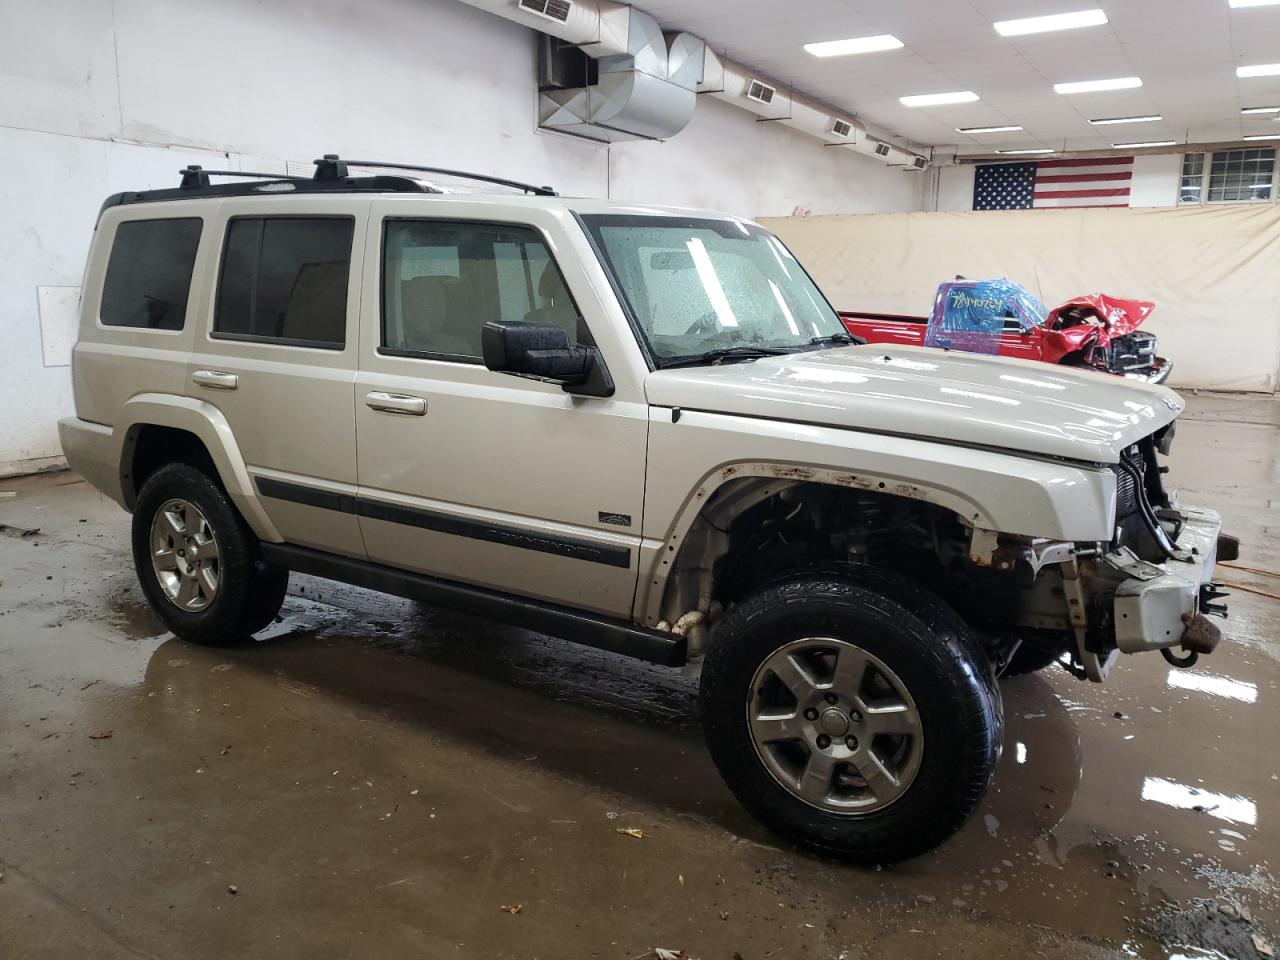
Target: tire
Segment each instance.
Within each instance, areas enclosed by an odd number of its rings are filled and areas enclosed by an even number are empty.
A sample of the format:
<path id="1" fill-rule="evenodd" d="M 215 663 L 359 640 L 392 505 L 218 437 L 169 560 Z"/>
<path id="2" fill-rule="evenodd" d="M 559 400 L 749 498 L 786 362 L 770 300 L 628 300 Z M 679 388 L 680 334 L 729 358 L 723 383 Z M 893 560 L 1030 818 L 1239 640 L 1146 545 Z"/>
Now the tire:
<path id="1" fill-rule="evenodd" d="M 958 616 L 935 595 L 890 572 L 857 567 L 798 574 L 766 586 L 731 609 L 714 628 L 701 674 L 700 707 L 707 744 L 721 775 L 744 807 L 780 836 L 821 853 L 864 864 L 883 864 L 915 857 L 941 844 L 964 824 L 988 788 L 1001 748 L 1004 713 L 989 661 Z M 867 667 L 860 692 L 822 672 L 864 656 Z M 815 722 L 804 720 L 803 703 L 772 667 L 789 664 L 802 679 L 793 681 L 821 712 Z M 789 725 L 777 742 L 756 744 L 751 717 L 758 726 Z M 809 777 L 814 755 L 836 758 L 832 776 Z M 897 787 L 869 761 L 874 751 L 898 780 Z M 887 721 L 903 733 L 879 733 L 890 705 L 899 713 Z M 868 697 L 888 690 L 894 695 L 877 701 Z M 843 733 L 839 725 L 846 711 L 851 719 Z M 798 784 L 822 788 L 805 794 Z"/>
<path id="2" fill-rule="evenodd" d="M 136 573 L 145 596 L 160 619 L 179 638 L 202 645 L 223 646 L 241 643 L 273 620 L 282 605 L 288 583 L 288 571 L 263 562 L 258 542 L 220 484 L 203 470 L 186 463 L 173 463 L 158 469 L 144 484 L 137 499 L 132 524 L 132 546 Z"/>

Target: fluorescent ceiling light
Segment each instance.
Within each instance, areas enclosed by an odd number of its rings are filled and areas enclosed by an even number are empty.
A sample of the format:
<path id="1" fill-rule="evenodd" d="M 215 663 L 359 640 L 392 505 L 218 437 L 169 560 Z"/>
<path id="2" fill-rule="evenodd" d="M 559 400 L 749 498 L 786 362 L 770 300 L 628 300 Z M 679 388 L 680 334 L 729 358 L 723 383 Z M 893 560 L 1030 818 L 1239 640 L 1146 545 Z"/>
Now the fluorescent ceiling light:
<path id="1" fill-rule="evenodd" d="M 1245 78 L 1264 77 L 1280 75 L 1280 63 L 1271 63 L 1238 67 L 1236 73 L 1238 78 Z"/>
<path id="2" fill-rule="evenodd" d="M 1113 143 L 1112 147 L 1116 149 L 1141 148 L 1171 146 L 1176 144 L 1176 141 L 1169 140 L 1163 141 L 1134 142 L 1124 143 Z"/>
<path id="3" fill-rule="evenodd" d="M 1099 9 L 1066 13 L 995 22 L 993 27 L 1003 36 L 1016 36 L 1101 25 L 1109 23 L 1105 13 Z"/>
<path id="4" fill-rule="evenodd" d="M 902 104 L 909 107 L 922 107 L 974 102 L 980 99 L 978 95 L 972 91 L 959 91 L 947 93 L 920 95 L 904 96 L 899 98 Z"/>
<path id="5" fill-rule="evenodd" d="M 1007 155 L 1047 154 L 1056 152 L 1050 148 L 1036 148 L 1034 149 L 998 150 L 994 151 L 998 154 Z"/>
<path id="6" fill-rule="evenodd" d="M 1246 141 L 1257 141 L 1280 140 L 1280 134 L 1274 134 L 1270 135 L 1254 135 L 1246 136 L 1242 139 Z"/>
<path id="7" fill-rule="evenodd" d="M 1020 131 L 1024 129 L 1022 126 L 1014 125 L 1005 125 L 1003 126 L 971 127 L 972 128 L 955 128 L 957 132 L 968 134 L 976 134 Z"/>
<path id="8" fill-rule="evenodd" d="M 1162 115 L 1147 115 L 1131 117 L 1093 119 L 1088 122 L 1094 125 L 1106 125 L 1151 122 L 1160 121 L 1164 119 Z"/>
<path id="9" fill-rule="evenodd" d="M 804 49 L 812 55 L 823 58 L 899 49 L 905 45 L 893 35 L 878 35 L 873 36 L 809 43 L 804 44 Z"/>
<path id="10" fill-rule="evenodd" d="M 1280 2 L 1280 0 L 1229 0 L 1229 6 L 1233 8 L 1241 8 L 1274 5 Z"/>
<path id="11" fill-rule="evenodd" d="M 1126 77 L 1120 78 L 1060 83 L 1054 84 L 1054 91 L 1059 94 L 1073 94 L 1137 88 L 1142 86 L 1142 80 L 1137 77 Z"/>
<path id="12" fill-rule="evenodd" d="M 1264 107 L 1258 107 L 1242 108 L 1241 113 L 1245 115 L 1280 113 L 1280 106 L 1266 106 Z"/>

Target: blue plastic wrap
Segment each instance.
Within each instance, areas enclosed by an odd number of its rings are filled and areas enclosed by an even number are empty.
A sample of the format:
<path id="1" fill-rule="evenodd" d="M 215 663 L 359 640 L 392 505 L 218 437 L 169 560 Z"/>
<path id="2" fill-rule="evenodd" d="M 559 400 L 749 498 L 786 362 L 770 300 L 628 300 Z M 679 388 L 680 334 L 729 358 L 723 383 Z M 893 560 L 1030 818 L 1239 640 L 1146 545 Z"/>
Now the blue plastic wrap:
<path id="1" fill-rule="evenodd" d="M 1047 317 L 1047 310 L 1041 302 L 1022 285 L 1003 279 L 993 280 L 962 280 L 945 282 L 939 286 L 926 333 L 925 345 L 978 353 L 998 353 L 1001 334 L 1043 325 Z"/>

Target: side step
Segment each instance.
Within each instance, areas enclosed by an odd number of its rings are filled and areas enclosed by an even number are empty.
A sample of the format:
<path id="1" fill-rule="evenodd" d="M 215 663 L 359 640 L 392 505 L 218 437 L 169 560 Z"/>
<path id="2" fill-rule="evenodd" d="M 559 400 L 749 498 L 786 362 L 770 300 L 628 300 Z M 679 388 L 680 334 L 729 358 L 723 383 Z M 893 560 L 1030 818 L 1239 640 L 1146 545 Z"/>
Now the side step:
<path id="1" fill-rule="evenodd" d="M 624 621 L 525 598 L 292 545 L 263 542 L 261 548 L 264 561 L 294 571 L 420 601 L 665 666 L 681 666 L 687 661 L 686 638 L 641 627 Z"/>

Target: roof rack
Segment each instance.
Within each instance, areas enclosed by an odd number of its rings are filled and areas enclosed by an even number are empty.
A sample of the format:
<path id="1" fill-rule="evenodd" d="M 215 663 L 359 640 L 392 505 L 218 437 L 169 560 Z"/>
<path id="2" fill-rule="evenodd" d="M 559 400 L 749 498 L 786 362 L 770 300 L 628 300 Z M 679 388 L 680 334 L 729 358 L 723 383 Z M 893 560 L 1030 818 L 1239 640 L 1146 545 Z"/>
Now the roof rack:
<path id="1" fill-rule="evenodd" d="M 349 166 L 422 172 L 478 181 L 515 188 L 536 196 L 559 196 L 554 189 L 486 175 L 449 169 L 381 161 L 342 160 L 337 154 L 327 154 L 314 161 L 316 168 L 313 177 L 234 170 L 209 170 L 195 164 L 180 170 L 181 179 L 179 187 L 119 193 L 107 198 L 99 212 L 115 205 L 187 199 L 246 196 L 289 193 L 344 193 L 349 192 L 438 194 L 444 191 L 412 177 L 380 174 L 354 176 L 349 173 Z M 212 177 L 237 178 L 259 182 L 213 183 Z"/>
<path id="2" fill-rule="evenodd" d="M 351 177 L 347 176 L 305 177 L 244 171 L 206 170 L 196 164 L 182 170 L 179 187 L 118 193 L 107 198 L 98 213 L 116 205 L 177 200 L 303 193 L 401 193 L 438 194 L 443 191 L 410 177 L 381 175 Z M 257 182 L 212 183 L 210 177 L 246 178 Z"/>
<path id="3" fill-rule="evenodd" d="M 223 176 L 282 181 L 294 181 L 306 179 L 300 177 L 270 173 L 228 170 L 207 170 L 198 165 L 189 165 L 180 172 L 181 176 L 180 189 L 192 189 L 211 186 L 210 176 Z"/>
<path id="4" fill-rule="evenodd" d="M 523 182 L 482 174 L 451 169 L 386 161 L 344 160 L 335 154 L 325 154 L 322 159 L 314 161 L 317 166 L 315 179 L 347 176 L 348 167 L 358 167 L 382 169 L 394 169 L 429 173 L 471 180 L 514 188 L 536 196 L 554 197 L 560 194 L 550 186 L 538 186 Z"/>

